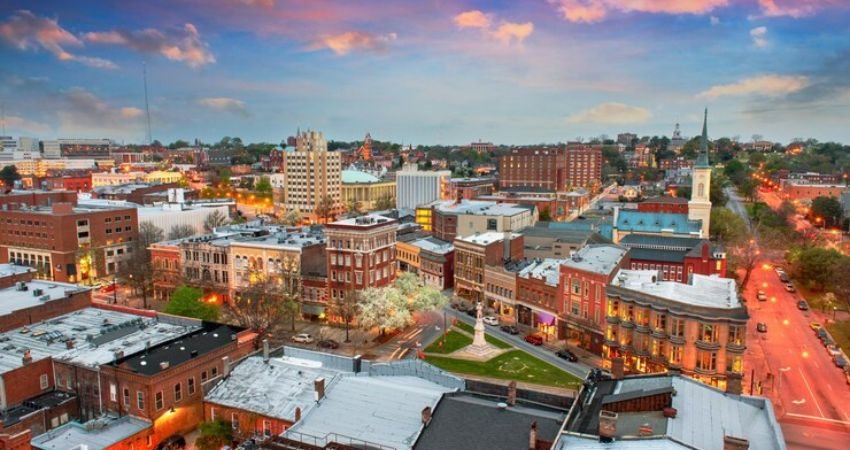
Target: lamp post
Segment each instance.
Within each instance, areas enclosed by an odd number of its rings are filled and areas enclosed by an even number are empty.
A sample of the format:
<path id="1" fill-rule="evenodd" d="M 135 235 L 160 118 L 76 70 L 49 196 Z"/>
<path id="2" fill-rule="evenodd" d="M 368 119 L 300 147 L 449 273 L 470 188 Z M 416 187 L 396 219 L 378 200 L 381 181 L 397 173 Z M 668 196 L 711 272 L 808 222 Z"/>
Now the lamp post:
<path id="1" fill-rule="evenodd" d="M 113 286 L 113 304 L 117 304 L 117 282 L 116 278 L 113 278 L 112 284 Z"/>
<path id="2" fill-rule="evenodd" d="M 781 386 L 784 373 L 790 371 L 792 367 L 784 367 L 779 369 L 779 373 L 777 391 L 781 390 Z"/>

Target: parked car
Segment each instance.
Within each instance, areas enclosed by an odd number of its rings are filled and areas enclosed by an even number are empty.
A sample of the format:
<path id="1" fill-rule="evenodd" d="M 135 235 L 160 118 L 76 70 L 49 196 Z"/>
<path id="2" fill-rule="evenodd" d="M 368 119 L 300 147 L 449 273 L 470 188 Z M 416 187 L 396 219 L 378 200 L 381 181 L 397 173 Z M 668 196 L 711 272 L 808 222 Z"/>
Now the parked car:
<path id="1" fill-rule="evenodd" d="M 848 364 L 847 360 L 841 355 L 839 354 L 834 357 L 834 362 L 837 367 L 842 368 L 846 367 Z"/>
<path id="2" fill-rule="evenodd" d="M 830 356 L 835 357 L 839 355 L 841 355 L 841 350 L 837 346 L 833 344 L 830 344 L 825 346 L 826 349 Z"/>
<path id="3" fill-rule="evenodd" d="M 512 335 L 516 335 L 520 333 L 517 327 L 512 325 L 504 325 L 500 327 L 501 331 L 505 332 Z"/>
<path id="4" fill-rule="evenodd" d="M 561 358 L 567 360 L 571 362 L 575 362 L 578 361 L 578 358 L 574 353 L 567 349 L 562 349 L 558 351 L 557 350 L 556 355 Z"/>
<path id="5" fill-rule="evenodd" d="M 804 311 L 809 310 L 809 306 L 805 300 L 802 299 L 797 302 L 797 308 L 800 310 Z"/>
<path id="6" fill-rule="evenodd" d="M 301 343 L 312 343 L 314 340 L 312 336 L 310 334 L 306 333 L 301 333 L 294 335 L 290 339 L 294 342 Z"/>
<path id="7" fill-rule="evenodd" d="M 783 282 L 787 283 L 790 282 L 790 279 L 788 275 L 783 272 L 779 274 L 779 279 Z"/>
<path id="8" fill-rule="evenodd" d="M 774 269 L 777 274 L 777 275 L 785 273 L 784 268 L 783 268 L 780 266 L 775 266 Z"/>
<path id="9" fill-rule="evenodd" d="M 791 292 L 796 292 L 796 290 L 794 286 L 790 283 L 786 283 L 785 286 L 786 291 Z"/>
<path id="10" fill-rule="evenodd" d="M 168 438 L 160 443 L 156 448 L 158 450 L 173 450 L 184 449 L 186 446 L 186 442 L 184 437 L 180 435 L 173 435 Z"/>
<path id="11" fill-rule="evenodd" d="M 499 324 L 499 320 L 497 317 L 493 316 L 487 316 L 482 319 L 485 324 L 494 326 L 498 326 Z"/>
<path id="12" fill-rule="evenodd" d="M 472 317 L 476 317 L 477 315 L 477 308 L 473 306 L 470 307 L 464 311 L 466 314 Z"/>
<path id="13" fill-rule="evenodd" d="M 331 349 L 335 349 L 339 348 L 339 344 L 337 341 L 330 339 L 323 339 L 325 340 L 320 340 L 317 345 L 321 348 Z"/>
<path id="14" fill-rule="evenodd" d="M 816 330 L 816 333 L 820 339 L 823 339 L 828 337 L 828 334 L 826 330 L 822 327 Z"/>
<path id="15" fill-rule="evenodd" d="M 759 292 L 757 295 L 757 298 L 759 302 L 767 301 L 767 297 L 763 292 Z"/>
<path id="16" fill-rule="evenodd" d="M 818 322 L 810 322 L 809 326 L 815 331 L 817 332 L 818 330 L 823 328 L 823 326 Z"/>
<path id="17" fill-rule="evenodd" d="M 763 322 L 758 322 L 757 325 L 757 331 L 761 333 L 766 333 L 767 331 L 767 325 Z"/>
<path id="18" fill-rule="evenodd" d="M 529 334 L 524 337 L 524 340 L 529 343 L 533 345 L 540 346 L 543 344 L 543 337 L 539 335 L 535 334 Z"/>

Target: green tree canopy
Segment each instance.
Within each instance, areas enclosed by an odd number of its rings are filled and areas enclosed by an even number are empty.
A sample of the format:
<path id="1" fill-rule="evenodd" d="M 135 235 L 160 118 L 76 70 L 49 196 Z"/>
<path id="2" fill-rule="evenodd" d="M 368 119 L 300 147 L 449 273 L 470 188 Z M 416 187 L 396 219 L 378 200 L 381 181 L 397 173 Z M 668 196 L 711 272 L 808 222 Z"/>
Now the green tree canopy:
<path id="1" fill-rule="evenodd" d="M 841 203 L 834 197 L 829 197 L 821 196 L 816 198 L 812 201 L 811 212 L 811 216 L 815 218 L 821 218 L 824 225 L 837 225 L 843 215 L 843 209 Z"/>
<path id="2" fill-rule="evenodd" d="M 260 193 L 268 193 L 272 192 L 272 186 L 270 181 L 268 177 L 262 175 L 254 186 L 254 190 Z"/>
<path id="3" fill-rule="evenodd" d="M 201 299 L 203 296 L 203 291 L 197 288 L 186 286 L 180 286 L 175 289 L 169 302 L 163 310 L 164 313 L 210 321 L 215 321 L 218 317 L 219 312 L 218 307 L 205 303 Z"/>
<path id="4" fill-rule="evenodd" d="M 747 237 L 747 227 L 744 219 L 730 209 L 725 207 L 715 207 L 711 209 L 710 228 L 709 234 L 711 238 L 721 240 L 725 243 L 730 244 L 737 244 Z"/>
<path id="5" fill-rule="evenodd" d="M 0 171 L 0 178 L 5 186 L 9 188 L 13 187 L 15 181 L 20 179 L 21 177 L 17 170 L 17 167 L 13 165 L 8 165 L 3 167 Z"/>

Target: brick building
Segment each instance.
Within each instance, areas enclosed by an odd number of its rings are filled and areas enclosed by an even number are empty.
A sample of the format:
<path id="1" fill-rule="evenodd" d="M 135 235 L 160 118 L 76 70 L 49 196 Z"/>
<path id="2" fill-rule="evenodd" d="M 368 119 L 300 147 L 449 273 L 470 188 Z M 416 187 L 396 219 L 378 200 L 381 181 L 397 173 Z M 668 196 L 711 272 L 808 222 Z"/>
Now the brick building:
<path id="1" fill-rule="evenodd" d="M 465 199 L 470 200 L 483 195 L 488 195 L 492 193 L 496 190 L 497 178 L 487 177 L 485 178 L 451 178 L 446 184 L 447 193 L 446 197 L 450 199 Z"/>
<path id="2" fill-rule="evenodd" d="M 517 324 L 523 328 L 533 330 L 546 341 L 563 339 L 563 335 L 559 334 L 558 319 L 558 313 L 561 308 L 559 304 L 559 268 L 564 260 L 551 258 L 549 259 L 537 259 L 518 272 L 516 279 Z"/>
<path id="3" fill-rule="evenodd" d="M 173 290 L 183 281 L 183 272 L 181 268 L 181 259 L 180 240 L 172 240 L 152 244 L 148 249 L 151 258 L 151 262 L 153 269 L 153 297 L 155 301 L 169 301 Z"/>
<path id="4" fill-rule="evenodd" d="M 657 213 L 688 214 L 688 199 L 679 197 L 660 196 L 647 199 L 645 201 L 638 203 L 638 211 L 644 212 Z"/>
<path id="5" fill-rule="evenodd" d="M 424 284 L 442 290 L 452 287 L 454 282 L 454 247 L 451 243 L 443 241 L 433 237 L 424 237 L 419 233 L 408 233 L 397 236 L 396 255 L 399 270 L 417 274 Z"/>
<path id="6" fill-rule="evenodd" d="M 395 278 L 397 269 L 395 248 L 397 221 L 377 215 L 368 215 L 360 217 L 336 221 L 325 226 L 327 261 L 328 287 L 329 299 L 334 300 L 343 298 L 348 291 L 358 291 L 366 288 L 388 286 Z"/>
<path id="7" fill-rule="evenodd" d="M 473 302 L 484 301 L 485 284 L 485 266 L 496 266 L 501 265 L 508 261 L 516 261 L 523 258 L 523 239 L 521 235 L 513 233 L 488 232 L 458 238 L 454 241 L 455 251 L 454 285 L 456 295 Z"/>
<path id="8" fill-rule="evenodd" d="M 50 190 L 65 190 L 73 192 L 89 192 L 92 187 L 91 173 L 86 173 L 88 174 L 55 176 L 45 178 L 39 181 L 44 184 L 40 186 Z"/>
<path id="9" fill-rule="evenodd" d="M 31 191 L 27 191 L 13 191 L 9 193 L 0 193 L 0 207 L 7 209 L 19 209 L 23 207 L 46 206 L 56 203 L 70 203 L 75 204 L 77 200 L 77 192 L 56 190 L 56 191 L 35 190 Z"/>
<path id="10" fill-rule="evenodd" d="M 659 280 L 659 272 L 648 270 L 620 270 L 607 290 L 608 299 L 605 317 L 607 324 L 603 353 L 603 363 L 615 372 L 638 373 L 653 373 L 674 370 L 720 389 L 740 393 L 742 376 L 744 372 L 743 357 L 746 346 L 747 310 L 739 298 L 734 280 L 700 275 L 695 275 L 689 284 Z"/>
<path id="11" fill-rule="evenodd" d="M 173 189 L 181 187 L 179 183 L 169 183 L 153 184 L 142 183 L 138 184 L 114 185 L 93 188 L 92 197 L 95 198 L 110 200 L 119 200 L 126 201 L 140 205 L 145 204 L 145 196 L 149 194 L 163 193 L 167 193 L 168 189 Z"/>
<path id="12" fill-rule="evenodd" d="M 138 227 L 137 212 L 135 208 L 81 208 L 69 203 L 55 203 L 51 206 L 10 208 L 0 211 L 0 262 L 10 262 L 35 268 L 37 278 L 76 283 L 116 273 L 129 255 L 133 241 L 138 238 Z"/>
<path id="13" fill-rule="evenodd" d="M 566 190 L 566 179 L 567 165 L 564 148 L 523 148 L 513 149 L 499 158 L 499 189 L 524 188 L 534 188 L 553 192 Z"/>
<path id="14" fill-rule="evenodd" d="M 537 208 L 533 205 L 500 204 L 489 201 L 462 200 L 434 202 L 417 209 L 416 216 L 417 223 L 426 231 L 432 231 L 436 238 L 450 243 L 457 237 L 468 236 L 476 233 L 497 232 L 515 232 L 525 227 L 533 225 L 537 222 L 539 215 Z M 427 214 L 420 214 L 420 210 L 428 210 Z"/>
<path id="15" fill-rule="evenodd" d="M 661 274 L 661 279 L 665 281 L 675 281 L 688 284 L 691 274 L 726 276 L 727 262 L 727 257 L 722 247 L 718 244 L 714 244 L 706 239 L 658 236 L 631 234 L 622 238 L 619 244 L 630 249 L 630 262 L 628 268 L 636 270 L 658 270 Z"/>
<path id="16" fill-rule="evenodd" d="M 630 258 L 628 249 L 611 244 L 594 244 L 583 248 L 564 261 L 560 268 L 560 288 L 559 335 L 572 344 L 597 354 L 602 353 L 605 328 L 605 316 L 608 286 L 617 272 L 623 267 L 627 267 Z"/>
<path id="17" fill-rule="evenodd" d="M 780 197 L 784 199 L 795 200 L 810 202 L 818 197 L 833 197 L 837 199 L 841 197 L 841 194 L 850 191 L 850 188 L 843 184 L 814 184 L 792 180 L 783 180 L 779 192 Z"/>

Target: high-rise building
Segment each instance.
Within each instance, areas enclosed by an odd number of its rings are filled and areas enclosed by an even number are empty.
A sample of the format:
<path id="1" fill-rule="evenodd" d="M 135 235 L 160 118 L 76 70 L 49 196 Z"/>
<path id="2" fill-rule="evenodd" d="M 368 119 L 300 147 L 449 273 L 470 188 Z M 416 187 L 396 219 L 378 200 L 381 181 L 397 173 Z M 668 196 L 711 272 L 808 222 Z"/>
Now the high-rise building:
<path id="1" fill-rule="evenodd" d="M 399 208 L 415 209 L 417 206 L 446 198 L 448 190 L 448 185 L 451 175 L 451 171 L 419 171 L 417 164 L 407 164 L 401 170 L 396 173 L 397 194 L 398 198 L 395 206 Z"/>
<path id="2" fill-rule="evenodd" d="M 323 222 L 334 219 L 343 209 L 341 197 L 341 161 L 339 152 L 328 152 L 326 141 L 322 133 L 317 131 L 306 131 L 299 134 L 296 139 L 296 149 L 291 152 L 284 152 L 282 171 L 286 180 L 281 193 L 280 205 L 286 212 L 298 211 L 304 219 L 311 222 Z"/>
<path id="3" fill-rule="evenodd" d="M 365 216 L 332 222 L 325 227 L 328 285 L 329 296 L 332 301 L 344 298 L 348 291 L 358 291 L 371 287 L 383 287 L 393 282 L 396 274 L 396 256 L 395 249 L 397 224 L 396 220 L 376 215 Z"/>
<path id="4" fill-rule="evenodd" d="M 528 148 L 514 149 L 509 153 L 501 157 L 499 162 L 500 186 L 503 190 L 520 189 L 531 189 L 558 192 L 567 191 L 579 187 L 593 186 L 599 183 L 601 179 L 602 158 L 601 146 L 578 144 L 570 144 L 565 147 L 551 148 Z"/>
<path id="5" fill-rule="evenodd" d="M 75 159 L 108 159 L 113 142 L 108 139 L 57 139 L 59 140 L 44 141 L 44 157 L 50 159 L 66 158 Z"/>
<path id="6" fill-rule="evenodd" d="M 707 110 L 706 108 L 702 134 L 701 147 L 699 155 L 693 169 L 691 201 L 688 204 L 688 218 L 691 220 L 697 220 L 701 221 L 702 236 L 706 237 L 709 236 L 709 232 L 711 209 L 710 192 L 711 170 L 708 158 L 707 117 Z"/>
<path id="7" fill-rule="evenodd" d="M 565 155 L 565 164 L 566 170 L 564 174 L 566 190 L 572 190 L 581 187 L 589 187 L 596 186 L 601 182 L 603 161 L 601 145 L 585 145 L 567 145 Z"/>

